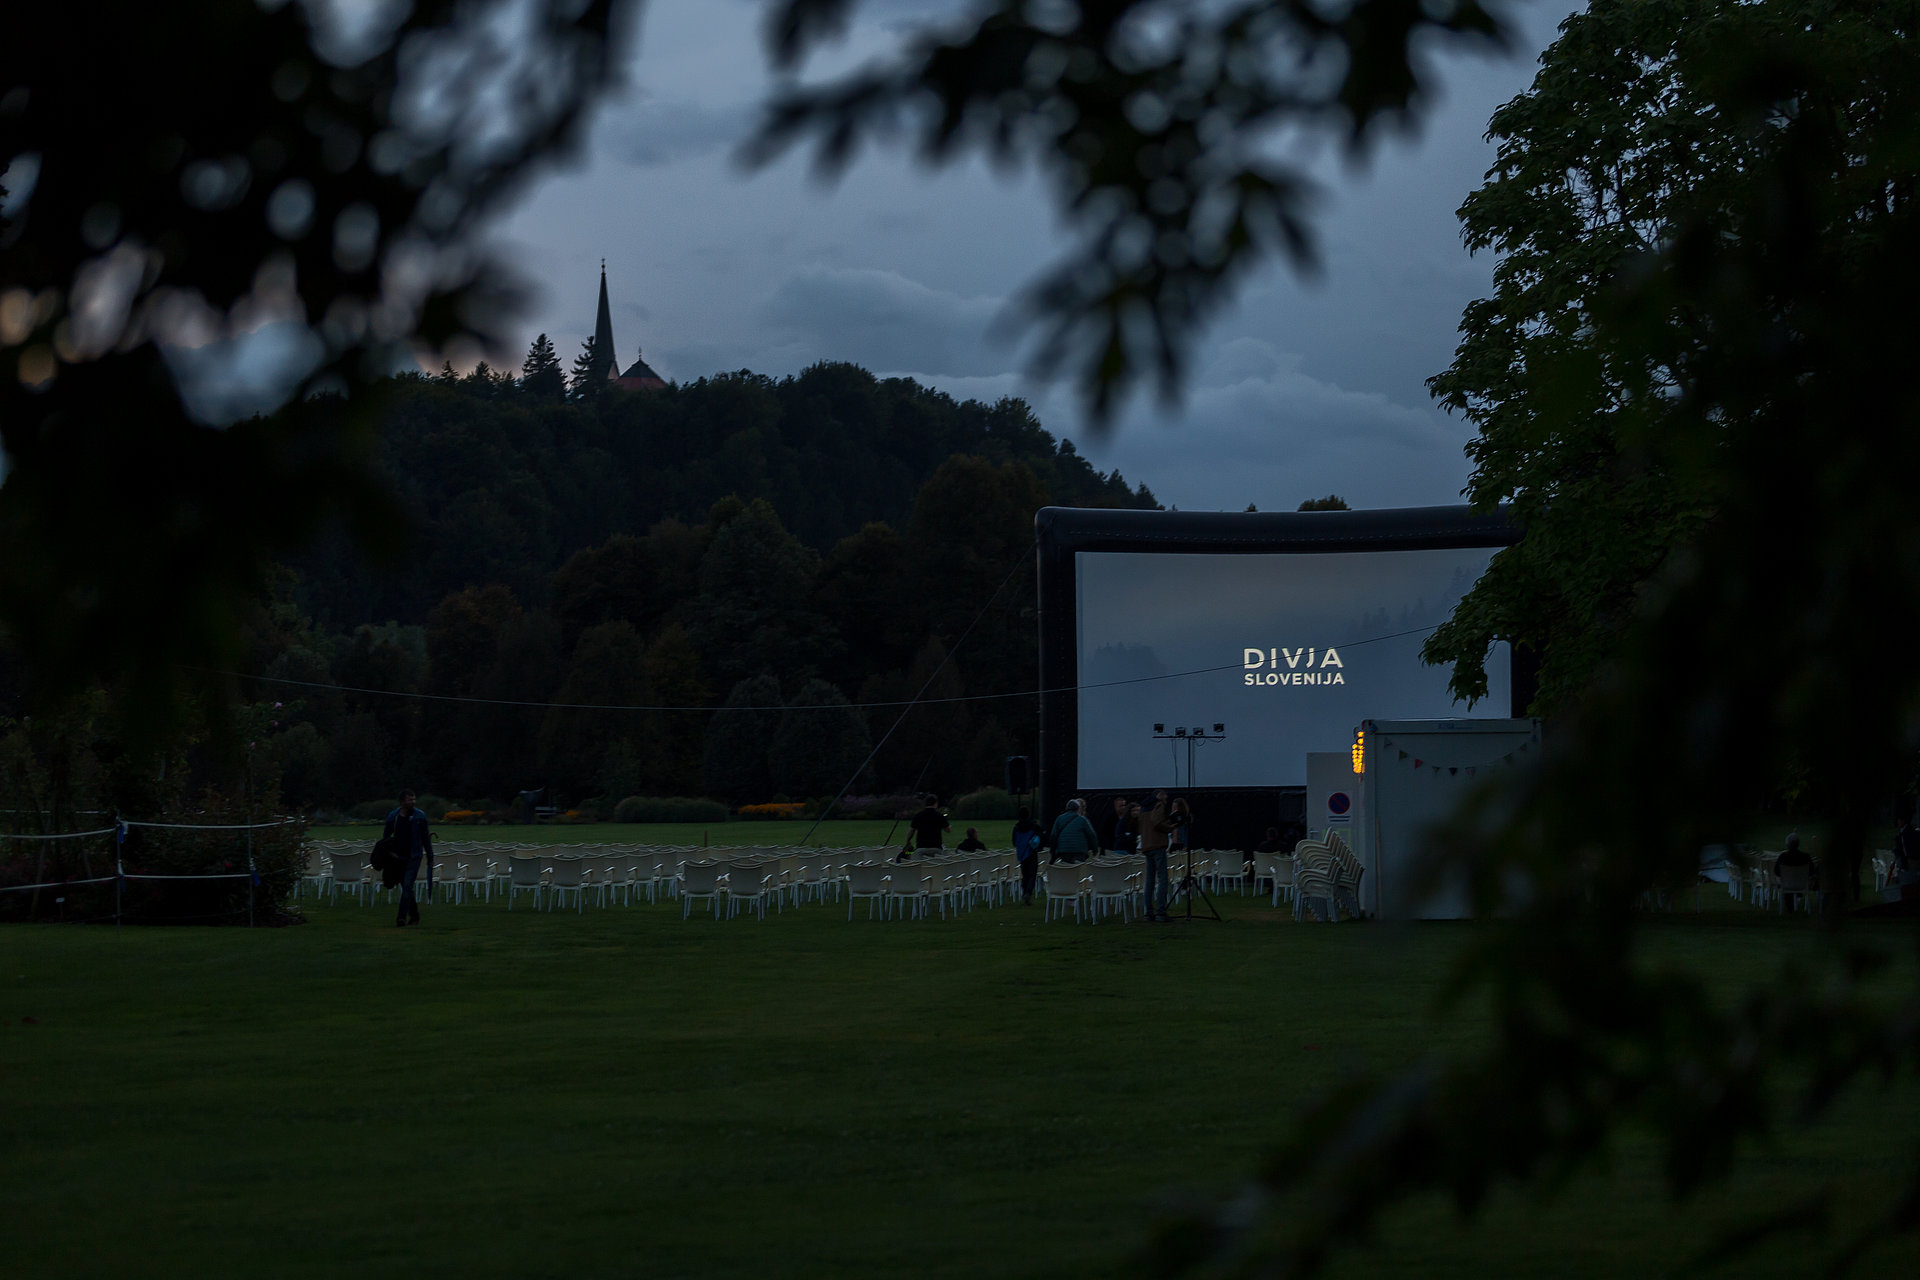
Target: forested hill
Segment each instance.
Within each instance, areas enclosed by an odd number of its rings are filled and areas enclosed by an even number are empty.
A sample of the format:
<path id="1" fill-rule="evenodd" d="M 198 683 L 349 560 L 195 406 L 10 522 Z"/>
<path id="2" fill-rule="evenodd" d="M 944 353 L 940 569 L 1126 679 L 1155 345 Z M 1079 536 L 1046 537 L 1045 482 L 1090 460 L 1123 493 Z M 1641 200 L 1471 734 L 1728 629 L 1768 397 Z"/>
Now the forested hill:
<path id="1" fill-rule="evenodd" d="M 502 583 L 529 607 L 548 603 L 555 573 L 574 554 L 619 534 L 644 535 L 662 519 L 698 526 L 723 498 L 766 499 L 788 531 L 822 555 L 872 521 L 903 527 L 922 486 L 954 454 L 1026 467 L 1051 504 L 1126 507 L 1157 506 L 1145 485 L 1130 489 L 1117 472 L 1102 476 L 1066 442 L 1053 439 L 1023 401 L 961 402 L 908 379 L 879 379 L 852 364 L 823 363 L 783 380 L 741 371 L 652 392 L 608 391 L 587 399 L 564 397 L 556 379 L 544 389 L 481 368 L 466 376 L 396 378 L 379 461 L 420 529 L 402 564 L 385 569 L 366 566 L 343 541 L 331 540 L 297 564 L 301 605 L 324 626 L 345 630 L 362 621 L 422 623 L 441 598 L 466 587 Z"/>

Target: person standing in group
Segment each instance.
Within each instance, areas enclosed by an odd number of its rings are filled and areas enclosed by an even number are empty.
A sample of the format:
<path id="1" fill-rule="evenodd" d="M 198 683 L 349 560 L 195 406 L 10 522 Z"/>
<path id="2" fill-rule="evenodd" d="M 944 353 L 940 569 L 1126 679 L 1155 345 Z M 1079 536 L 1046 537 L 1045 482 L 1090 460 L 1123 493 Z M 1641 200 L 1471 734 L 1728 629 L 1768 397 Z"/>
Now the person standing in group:
<path id="1" fill-rule="evenodd" d="M 390 842 L 394 853 L 405 860 L 396 927 L 420 924 L 421 916 L 415 893 L 416 880 L 424 862 L 426 871 L 426 891 L 430 898 L 432 890 L 432 839 L 426 815 L 417 808 L 415 791 L 407 790 L 401 794 L 399 806 L 389 814 L 385 822 L 384 839 Z"/>
<path id="2" fill-rule="evenodd" d="M 1012 835 L 1013 846 L 1020 872 L 1024 906 L 1031 904 L 1035 888 L 1038 864 L 1037 851 L 1041 833 L 1038 825 L 1032 818 L 1030 808 L 1020 807 Z"/>
<path id="3" fill-rule="evenodd" d="M 1129 802 L 1128 812 L 1115 848 L 1115 853 L 1137 853 L 1141 851 L 1140 837 L 1143 812 L 1142 807 L 1138 802 Z"/>
<path id="4" fill-rule="evenodd" d="M 1153 807 L 1139 815 L 1139 836 L 1140 848 L 1146 859 L 1145 877 L 1143 881 L 1143 918 L 1149 922 L 1170 920 L 1169 907 L 1170 885 L 1168 867 L 1168 850 L 1169 836 L 1179 824 L 1171 812 L 1166 791 L 1160 791 L 1155 794 Z"/>
<path id="5" fill-rule="evenodd" d="M 1188 803 L 1184 797 L 1175 797 L 1170 802 L 1169 818 L 1174 824 L 1169 836 L 1168 848 L 1170 854 L 1183 852 L 1189 848 L 1191 836 L 1190 827 L 1192 819 Z"/>
<path id="6" fill-rule="evenodd" d="M 1920 833 L 1916 833 L 1912 811 L 1905 811 L 1901 815 L 1890 853 L 1888 882 L 1896 891 L 1889 900 L 1898 900 L 1903 897 L 1905 888 L 1920 882 Z"/>
<path id="7" fill-rule="evenodd" d="M 1085 815 L 1085 802 L 1078 797 L 1069 801 L 1067 807 L 1054 823 L 1046 842 L 1051 852 L 1050 861 L 1066 863 L 1082 862 L 1100 850 L 1098 835 Z"/>
<path id="8" fill-rule="evenodd" d="M 937 797 L 929 793 L 925 798 L 925 805 L 910 821 L 916 851 L 937 850 L 943 849 L 943 833 L 950 828 L 950 820 L 937 808 Z"/>
<path id="9" fill-rule="evenodd" d="M 1130 812 L 1128 799 L 1123 795 L 1115 795 L 1113 802 L 1113 811 L 1109 818 L 1109 837 L 1106 847 L 1118 852 L 1128 848 L 1128 836 Z"/>

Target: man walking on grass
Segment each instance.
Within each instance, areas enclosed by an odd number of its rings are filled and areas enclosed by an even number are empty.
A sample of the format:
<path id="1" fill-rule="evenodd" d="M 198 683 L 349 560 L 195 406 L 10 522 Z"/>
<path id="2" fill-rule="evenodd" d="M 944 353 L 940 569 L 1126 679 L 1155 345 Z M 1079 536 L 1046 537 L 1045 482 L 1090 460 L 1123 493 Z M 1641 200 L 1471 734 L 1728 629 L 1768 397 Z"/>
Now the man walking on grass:
<path id="1" fill-rule="evenodd" d="M 396 927 L 420 923 L 421 916 L 415 894 L 415 882 L 424 862 L 426 869 L 426 893 L 431 897 L 432 883 L 432 842 L 427 817 L 417 809 L 415 791 L 409 790 L 402 793 L 399 806 L 387 816 L 384 835 L 396 856 L 405 859 Z"/>

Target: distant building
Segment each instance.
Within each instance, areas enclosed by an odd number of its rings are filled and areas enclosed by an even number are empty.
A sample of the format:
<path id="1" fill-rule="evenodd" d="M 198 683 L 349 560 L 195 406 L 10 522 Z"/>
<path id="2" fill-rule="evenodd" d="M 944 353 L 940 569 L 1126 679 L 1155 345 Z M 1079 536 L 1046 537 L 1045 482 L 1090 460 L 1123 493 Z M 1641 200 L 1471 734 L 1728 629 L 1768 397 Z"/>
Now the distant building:
<path id="1" fill-rule="evenodd" d="M 593 377 L 610 380 L 612 385 L 630 391 L 650 391 L 664 389 L 667 384 L 643 359 L 641 349 L 637 347 L 635 361 L 623 372 L 619 371 L 616 358 L 604 259 L 603 258 L 594 339 L 595 358 L 591 370 Z"/>
<path id="2" fill-rule="evenodd" d="M 629 390 L 640 391 L 651 391 L 665 388 L 666 382 L 641 358 L 641 350 L 637 348 L 635 361 L 621 374 L 613 380 L 613 385 Z"/>

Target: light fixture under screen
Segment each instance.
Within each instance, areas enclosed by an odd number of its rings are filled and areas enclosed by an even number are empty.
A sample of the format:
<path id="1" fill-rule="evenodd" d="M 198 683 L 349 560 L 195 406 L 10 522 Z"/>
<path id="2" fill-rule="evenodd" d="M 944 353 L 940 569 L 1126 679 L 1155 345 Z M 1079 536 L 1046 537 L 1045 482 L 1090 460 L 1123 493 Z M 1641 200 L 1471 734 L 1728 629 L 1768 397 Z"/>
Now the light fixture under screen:
<path id="1" fill-rule="evenodd" d="M 1153 732 L 1156 734 L 1161 734 L 1165 732 L 1165 727 L 1164 723 L 1155 723 L 1153 726 Z"/>
<path id="2" fill-rule="evenodd" d="M 1184 727 L 1176 727 L 1174 731 L 1174 737 L 1183 738 L 1188 735 L 1188 730 Z"/>

